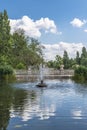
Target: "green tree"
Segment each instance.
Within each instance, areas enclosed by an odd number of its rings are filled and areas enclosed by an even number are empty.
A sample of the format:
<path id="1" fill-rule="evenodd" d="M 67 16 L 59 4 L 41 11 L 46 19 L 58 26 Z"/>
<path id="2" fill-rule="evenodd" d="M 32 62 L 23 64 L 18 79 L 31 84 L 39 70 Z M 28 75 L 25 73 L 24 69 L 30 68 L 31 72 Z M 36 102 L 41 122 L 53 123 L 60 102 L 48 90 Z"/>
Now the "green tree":
<path id="1" fill-rule="evenodd" d="M 63 58 L 61 56 L 57 55 L 56 54 L 55 60 L 56 64 L 56 68 L 58 68 L 58 70 L 63 63 Z"/>
<path id="2" fill-rule="evenodd" d="M 54 61 L 51 60 L 47 62 L 47 66 L 50 68 L 54 68 Z"/>
<path id="3" fill-rule="evenodd" d="M 83 82 L 87 80 L 87 67 L 83 66 L 79 66 L 79 67 L 75 69 L 75 73 L 74 78 L 75 80 L 79 80 L 80 82 L 84 81 Z"/>
<path id="4" fill-rule="evenodd" d="M 70 65 L 69 63 L 69 59 L 67 51 L 64 51 L 63 58 L 63 62 L 65 70 L 66 69 L 68 69 Z"/>
<path id="5" fill-rule="evenodd" d="M 83 58 L 87 58 L 87 52 L 85 47 L 82 48 L 81 60 Z"/>
<path id="6" fill-rule="evenodd" d="M 87 67 L 87 58 L 82 58 L 81 61 L 81 65 Z"/>
<path id="7" fill-rule="evenodd" d="M 23 30 L 19 29 L 20 30 L 17 30 L 14 32 L 12 37 L 13 37 L 12 52 L 12 58 L 11 56 L 12 60 L 11 59 L 12 63 L 12 67 L 13 65 L 15 69 L 16 67 L 19 63 L 25 64 L 23 65 L 26 66 L 27 69 L 29 65 L 30 67 L 31 65 L 35 66 L 36 64 L 36 66 L 40 64 L 42 61 L 42 49 L 40 43 L 36 39 L 25 36 L 25 34 Z"/>
<path id="8" fill-rule="evenodd" d="M 36 65 L 37 67 L 40 63 L 45 62 L 43 60 L 43 55 L 42 50 L 44 47 L 38 42 L 39 41 L 33 38 L 31 38 L 29 44 L 28 49 L 29 47 L 29 54 L 30 56 L 29 61 L 31 65 Z"/>
<path id="9" fill-rule="evenodd" d="M 23 63 L 24 65 L 24 58 L 25 52 L 28 47 L 27 44 L 28 46 L 28 41 L 26 36 L 25 38 L 24 31 L 20 29 L 18 30 L 16 30 L 13 34 L 12 39 L 13 37 L 12 46 L 12 52 L 11 52 L 12 54 L 11 59 L 11 63 L 14 68 L 16 68 L 16 65 L 20 64 L 18 63 Z"/>
<path id="10" fill-rule="evenodd" d="M 81 65 L 86 66 L 87 68 L 87 52 L 85 47 L 82 48 L 81 61 Z"/>
<path id="11" fill-rule="evenodd" d="M 0 14 L 0 59 L 3 55 L 8 62 L 8 60 L 10 52 L 11 45 L 9 41 L 10 41 L 10 26 L 7 12 L 5 9 L 3 13 L 2 11 Z"/>
<path id="12" fill-rule="evenodd" d="M 80 59 L 79 52 L 77 50 L 76 57 L 76 64 L 80 65 Z"/>
<path id="13" fill-rule="evenodd" d="M 71 58 L 70 60 L 69 58 L 69 68 L 74 69 L 76 66 L 76 59 Z"/>

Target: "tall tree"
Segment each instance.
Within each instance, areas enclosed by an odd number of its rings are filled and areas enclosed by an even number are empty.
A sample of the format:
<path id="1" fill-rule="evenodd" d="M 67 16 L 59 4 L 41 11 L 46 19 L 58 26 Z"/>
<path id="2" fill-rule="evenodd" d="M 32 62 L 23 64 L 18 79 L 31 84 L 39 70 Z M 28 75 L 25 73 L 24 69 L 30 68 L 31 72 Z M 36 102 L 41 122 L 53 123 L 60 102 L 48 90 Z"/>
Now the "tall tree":
<path id="1" fill-rule="evenodd" d="M 11 51 L 12 55 L 12 58 L 11 56 L 12 60 L 11 59 L 12 63 L 12 66 L 16 67 L 16 65 L 20 63 L 24 63 L 24 57 L 26 48 L 27 50 L 27 46 L 28 42 L 27 44 L 27 39 L 24 34 L 24 31 L 20 29 L 18 30 L 16 30 L 13 34 L 12 39 L 13 37 L 12 46 L 12 53 Z"/>
<path id="2" fill-rule="evenodd" d="M 11 59 L 12 63 L 12 66 L 15 67 L 20 63 L 23 63 L 26 67 L 27 68 L 29 67 L 27 66 L 34 65 L 40 64 L 40 63 L 42 59 L 42 50 L 39 43 L 36 39 L 28 37 L 26 37 L 24 31 L 20 29 L 18 30 L 16 30 L 13 34 L 13 42 L 12 46 L 13 44 L 12 51 L 12 61 Z"/>
<path id="3" fill-rule="evenodd" d="M 29 46 L 29 51 L 32 58 L 30 58 L 30 61 L 31 65 L 37 65 L 43 62 L 43 55 L 42 50 L 44 47 L 38 42 L 39 41 L 33 38 L 31 38 L 29 44 L 28 48 Z"/>
<path id="4" fill-rule="evenodd" d="M 63 58 L 61 56 L 57 55 L 56 54 L 55 60 L 56 64 L 56 68 L 58 68 L 58 70 L 63 63 Z"/>
<path id="5" fill-rule="evenodd" d="M 69 64 L 69 59 L 67 51 L 64 51 L 63 58 L 63 62 L 65 70 L 66 69 L 68 69 L 70 65 Z"/>
<path id="6" fill-rule="evenodd" d="M 81 61 L 81 65 L 86 66 L 87 66 L 87 52 L 85 47 L 82 48 Z"/>
<path id="7" fill-rule="evenodd" d="M 76 64 L 80 65 L 80 58 L 78 50 L 76 53 Z"/>
<path id="8" fill-rule="evenodd" d="M 10 44 L 10 26 L 7 12 L 5 9 L 3 13 L 2 11 L 0 14 L 0 59 L 2 56 L 6 57 L 4 58 L 8 60 L 9 56 L 10 53 L 9 53 L 11 45 Z"/>

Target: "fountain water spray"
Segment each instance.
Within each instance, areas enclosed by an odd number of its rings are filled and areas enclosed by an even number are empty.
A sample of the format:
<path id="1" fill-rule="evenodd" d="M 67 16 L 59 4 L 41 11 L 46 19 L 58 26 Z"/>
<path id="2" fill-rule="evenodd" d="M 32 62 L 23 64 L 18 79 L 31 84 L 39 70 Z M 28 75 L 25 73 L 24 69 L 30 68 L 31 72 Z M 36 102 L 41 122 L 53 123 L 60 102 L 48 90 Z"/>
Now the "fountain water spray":
<path id="1" fill-rule="evenodd" d="M 43 76 L 44 70 L 43 65 L 41 64 L 39 69 L 40 73 L 40 83 L 36 85 L 39 87 L 46 87 L 47 85 L 43 82 L 44 78 L 44 74 Z"/>

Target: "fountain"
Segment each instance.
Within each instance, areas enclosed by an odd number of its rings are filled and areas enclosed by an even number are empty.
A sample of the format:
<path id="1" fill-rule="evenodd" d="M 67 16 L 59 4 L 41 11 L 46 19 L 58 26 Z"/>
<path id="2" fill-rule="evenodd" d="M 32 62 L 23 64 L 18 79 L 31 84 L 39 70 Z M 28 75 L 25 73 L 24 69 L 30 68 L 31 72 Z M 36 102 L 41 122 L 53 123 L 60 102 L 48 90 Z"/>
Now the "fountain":
<path id="1" fill-rule="evenodd" d="M 41 63 L 40 67 L 39 71 L 40 69 L 40 83 L 35 86 L 42 87 L 47 87 L 47 86 L 43 81 L 43 65 Z"/>

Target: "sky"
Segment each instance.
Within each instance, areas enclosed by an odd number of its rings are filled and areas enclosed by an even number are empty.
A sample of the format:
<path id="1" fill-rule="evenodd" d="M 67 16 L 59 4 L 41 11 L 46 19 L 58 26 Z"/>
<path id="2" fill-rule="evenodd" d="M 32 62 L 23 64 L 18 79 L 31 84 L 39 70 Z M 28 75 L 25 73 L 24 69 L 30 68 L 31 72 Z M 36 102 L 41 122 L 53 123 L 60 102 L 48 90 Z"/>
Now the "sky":
<path id="1" fill-rule="evenodd" d="M 29 36 L 33 37 L 39 40 L 41 42 L 40 43 L 44 44 L 45 48 L 46 48 L 45 52 L 45 56 L 49 55 L 50 58 L 55 56 L 57 53 L 61 55 L 63 55 L 63 51 L 66 49 L 67 49 L 69 54 L 71 57 L 74 56 L 77 50 L 80 52 L 82 47 L 85 46 L 87 47 L 87 0 L 14 0 L 0 0 L 0 9 L 1 13 L 5 8 L 7 10 L 10 21 L 11 29 L 11 33 L 12 33 L 17 29 L 21 28 L 25 30 L 25 34 Z"/>

